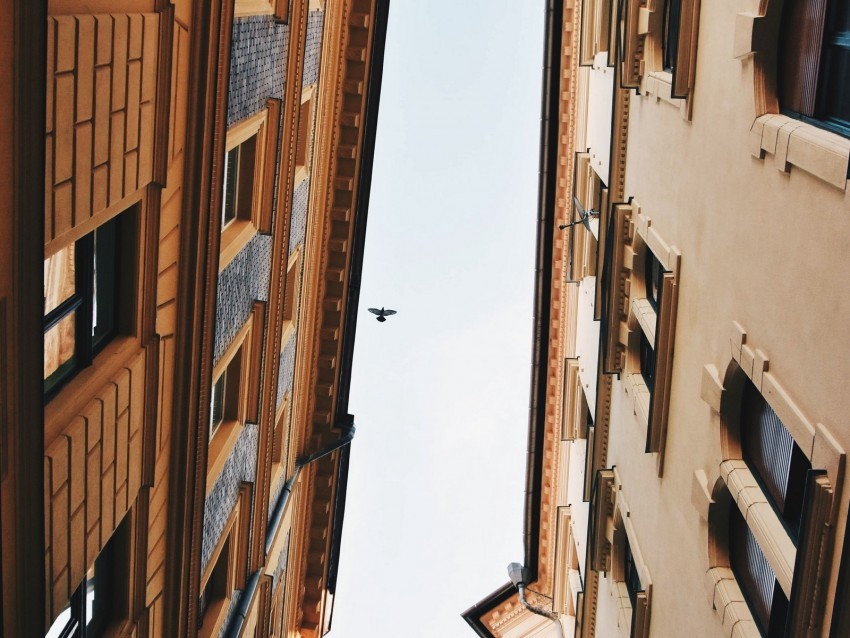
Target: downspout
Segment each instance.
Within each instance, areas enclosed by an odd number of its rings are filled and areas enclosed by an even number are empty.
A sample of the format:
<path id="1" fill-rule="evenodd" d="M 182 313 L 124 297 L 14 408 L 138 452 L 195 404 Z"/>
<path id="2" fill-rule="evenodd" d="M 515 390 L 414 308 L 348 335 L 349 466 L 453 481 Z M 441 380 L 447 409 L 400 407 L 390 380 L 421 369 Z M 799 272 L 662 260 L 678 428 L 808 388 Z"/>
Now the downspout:
<path id="1" fill-rule="evenodd" d="M 557 614 L 531 604 L 527 601 L 526 594 L 526 586 L 520 583 L 517 587 L 519 594 L 519 599 L 525 608 L 533 613 L 547 618 L 553 621 L 556 628 L 556 633 L 558 638 L 563 638 L 563 629 L 561 623 Z"/>
<path id="2" fill-rule="evenodd" d="M 271 551 L 275 536 L 281 523 L 294 486 L 302 468 L 327 456 L 337 450 L 351 443 L 354 437 L 355 429 L 354 424 L 344 426 L 344 435 L 320 450 L 310 455 L 300 457 L 296 461 L 293 473 L 286 482 L 278 499 L 271 519 L 267 528 L 265 550 L 266 555 Z M 240 635 L 248 614 L 251 603 L 254 598 L 264 568 L 260 568 L 250 576 L 231 621 L 226 635 L 230 638 L 236 638 Z"/>

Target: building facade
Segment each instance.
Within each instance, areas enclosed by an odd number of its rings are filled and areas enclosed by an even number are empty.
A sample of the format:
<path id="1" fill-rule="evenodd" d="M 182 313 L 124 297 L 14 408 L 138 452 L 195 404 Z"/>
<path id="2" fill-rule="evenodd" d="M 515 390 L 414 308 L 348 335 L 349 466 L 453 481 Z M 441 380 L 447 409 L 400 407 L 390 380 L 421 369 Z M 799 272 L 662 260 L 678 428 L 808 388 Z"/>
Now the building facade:
<path id="1" fill-rule="evenodd" d="M 0 192 L 5 202 L 0 299 L 0 400 L 3 635 L 11 636 L 320 636 L 330 631 L 354 418 L 348 412 L 348 396 L 388 7 L 385 0 L 126 0 L 7 2 L 1 17 L 11 35 L 0 52 L 7 88 L 2 97 L 7 162 Z"/>
<path id="2" fill-rule="evenodd" d="M 845 466 L 850 433 L 844 417 L 850 404 L 843 389 L 849 340 L 843 328 L 848 274 L 850 121 L 846 70 L 848 10 L 845 2 L 650 0 L 560 0 L 548 2 L 535 336 L 525 529 L 529 603 L 552 618 L 527 608 L 510 582 L 463 613 L 470 626 L 481 636 L 845 636 L 850 632 L 848 510 Z"/>

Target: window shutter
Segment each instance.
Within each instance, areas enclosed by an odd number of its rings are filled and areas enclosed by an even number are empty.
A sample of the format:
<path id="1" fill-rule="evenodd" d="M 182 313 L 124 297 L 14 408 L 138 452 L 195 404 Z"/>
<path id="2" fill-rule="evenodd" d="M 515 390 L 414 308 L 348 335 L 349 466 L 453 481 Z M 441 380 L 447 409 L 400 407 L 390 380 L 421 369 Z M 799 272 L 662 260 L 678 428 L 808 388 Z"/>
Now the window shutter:
<path id="1" fill-rule="evenodd" d="M 807 116 L 814 116 L 815 111 L 827 0 L 785 0 L 781 46 L 781 62 L 780 79 L 782 107 Z"/>

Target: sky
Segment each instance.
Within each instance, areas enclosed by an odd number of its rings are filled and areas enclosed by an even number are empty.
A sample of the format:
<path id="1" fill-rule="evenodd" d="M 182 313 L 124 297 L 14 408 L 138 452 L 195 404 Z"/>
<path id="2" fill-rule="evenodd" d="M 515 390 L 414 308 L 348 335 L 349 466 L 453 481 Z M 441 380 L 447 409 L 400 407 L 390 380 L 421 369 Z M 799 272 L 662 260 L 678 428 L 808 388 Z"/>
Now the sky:
<path id="1" fill-rule="evenodd" d="M 459 614 L 508 581 L 506 564 L 523 560 L 522 533 L 531 359 L 532 315 L 544 17 L 544 0 L 391 0 L 350 402 L 357 430 L 353 444 L 332 633 L 336 638 L 434 637 L 474 636 Z M 380 324 L 367 311 L 368 306 L 394 308 L 399 313 Z"/>

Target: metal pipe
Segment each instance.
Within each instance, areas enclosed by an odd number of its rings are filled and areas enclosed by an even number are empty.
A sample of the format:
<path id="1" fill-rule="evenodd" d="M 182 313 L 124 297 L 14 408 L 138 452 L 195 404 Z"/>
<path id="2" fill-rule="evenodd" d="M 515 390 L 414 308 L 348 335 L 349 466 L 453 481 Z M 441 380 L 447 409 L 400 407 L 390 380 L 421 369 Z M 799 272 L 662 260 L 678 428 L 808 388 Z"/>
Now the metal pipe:
<path id="1" fill-rule="evenodd" d="M 526 597 L 526 586 L 521 583 L 517 585 L 520 601 L 527 609 L 533 613 L 547 618 L 553 621 L 556 628 L 556 634 L 558 638 L 564 638 L 563 633 L 563 629 L 558 614 L 540 607 L 535 606 L 529 603 Z"/>
<path id="2" fill-rule="evenodd" d="M 286 482 L 276 504 L 274 512 L 267 528 L 265 548 L 266 555 L 270 552 L 276 532 L 283 519 L 284 513 L 295 483 L 303 467 L 328 455 L 352 441 L 355 433 L 355 428 L 352 424 L 345 427 L 345 433 L 338 439 L 311 455 L 300 457 L 296 461 L 293 473 Z M 251 575 L 242 594 L 239 604 L 230 623 L 227 634 L 228 638 L 235 638 L 239 636 L 247 616 L 248 610 L 258 587 L 262 570 L 262 567 Z"/>

